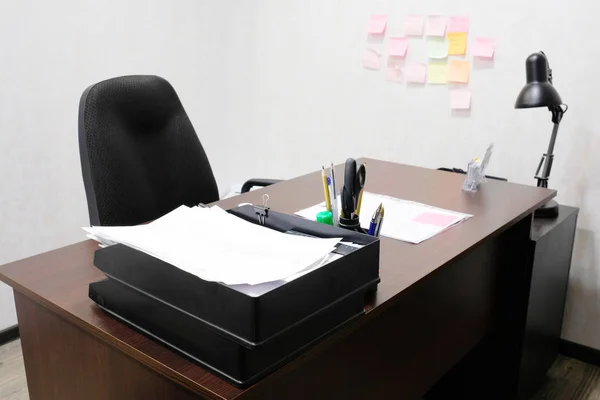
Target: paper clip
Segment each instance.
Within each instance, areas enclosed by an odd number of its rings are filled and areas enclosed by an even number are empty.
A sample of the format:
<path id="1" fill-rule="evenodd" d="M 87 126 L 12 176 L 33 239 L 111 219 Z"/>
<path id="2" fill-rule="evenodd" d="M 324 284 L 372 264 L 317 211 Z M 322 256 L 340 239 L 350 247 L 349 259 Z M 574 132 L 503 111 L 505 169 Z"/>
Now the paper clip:
<path id="1" fill-rule="evenodd" d="M 258 220 L 258 221 L 260 225 L 264 225 L 265 223 L 265 219 L 268 218 L 268 214 L 270 207 L 267 207 L 267 203 L 269 199 L 269 195 L 264 193 L 262 197 L 263 201 L 263 205 L 261 206 L 254 206 Z"/>

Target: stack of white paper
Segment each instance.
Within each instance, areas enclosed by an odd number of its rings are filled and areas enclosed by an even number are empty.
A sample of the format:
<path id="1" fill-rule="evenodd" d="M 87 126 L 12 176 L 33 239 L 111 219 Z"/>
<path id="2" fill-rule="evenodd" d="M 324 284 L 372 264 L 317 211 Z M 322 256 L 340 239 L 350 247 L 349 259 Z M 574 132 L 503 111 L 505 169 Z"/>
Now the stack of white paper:
<path id="1" fill-rule="evenodd" d="M 363 192 L 360 220 L 362 229 L 368 229 L 373 214 L 381 202 L 386 210 L 380 235 L 411 243 L 418 244 L 471 217 L 472 215 L 447 210 L 415 202 L 403 200 L 383 195 Z M 315 219 L 316 214 L 325 209 L 325 205 L 322 203 L 295 213 L 307 219 Z"/>
<path id="2" fill-rule="evenodd" d="M 253 285 L 285 279 L 302 271 L 324 259 L 341 239 L 323 239 L 284 234 L 244 220 L 232 215 L 217 207 L 205 208 L 183 206 L 147 225 L 127 227 L 98 227 L 84 228 L 90 238 L 98 241 L 103 245 L 121 243 L 151 255 L 205 280 L 220 282 L 231 285 L 242 284 Z"/>

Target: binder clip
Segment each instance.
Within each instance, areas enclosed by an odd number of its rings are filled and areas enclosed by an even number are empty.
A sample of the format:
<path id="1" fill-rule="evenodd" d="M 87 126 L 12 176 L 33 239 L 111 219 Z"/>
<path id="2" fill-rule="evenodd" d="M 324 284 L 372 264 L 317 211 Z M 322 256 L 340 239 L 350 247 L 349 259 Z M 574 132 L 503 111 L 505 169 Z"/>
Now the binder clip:
<path id="1" fill-rule="evenodd" d="M 261 206 L 253 205 L 254 208 L 260 225 L 265 225 L 265 219 L 268 218 L 268 213 L 271 207 L 267 207 L 267 203 L 269 199 L 269 195 L 264 193 L 262 197 L 263 201 L 263 205 Z"/>

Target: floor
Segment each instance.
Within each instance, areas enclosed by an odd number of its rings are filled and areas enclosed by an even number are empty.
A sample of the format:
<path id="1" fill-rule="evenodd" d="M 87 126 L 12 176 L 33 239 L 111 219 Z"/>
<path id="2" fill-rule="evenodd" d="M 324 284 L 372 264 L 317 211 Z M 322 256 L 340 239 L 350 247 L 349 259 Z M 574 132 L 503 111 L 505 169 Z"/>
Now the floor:
<path id="1" fill-rule="evenodd" d="M 22 356 L 20 340 L 16 340 L 0 347 L 0 399 L 5 400 L 25 400 L 29 399 Z"/>
<path id="2" fill-rule="evenodd" d="M 593 366 L 576 360 L 560 356 L 551 369 L 548 374 L 547 380 L 542 388 L 531 400 L 600 400 L 600 367 Z M 0 347 L 0 400 L 28 400 L 29 398 L 26 382 L 20 340 L 16 340 Z"/>

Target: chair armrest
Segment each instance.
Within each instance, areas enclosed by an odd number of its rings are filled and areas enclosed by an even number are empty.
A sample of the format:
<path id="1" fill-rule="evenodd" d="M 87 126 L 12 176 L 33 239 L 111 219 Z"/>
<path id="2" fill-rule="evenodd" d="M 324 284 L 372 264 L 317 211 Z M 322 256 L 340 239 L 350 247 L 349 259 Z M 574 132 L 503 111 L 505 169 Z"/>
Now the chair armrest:
<path id="1" fill-rule="evenodd" d="M 278 179 L 260 179 L 254 178 L 256 179 L 251 179 L 245 182 L 242 187 L 241 189 L 241 193 L 245 193 L 250 191 L 251 188 L 257 186 L 261 187 L 265 187 L 279 182 L 282 180 Z"/>

